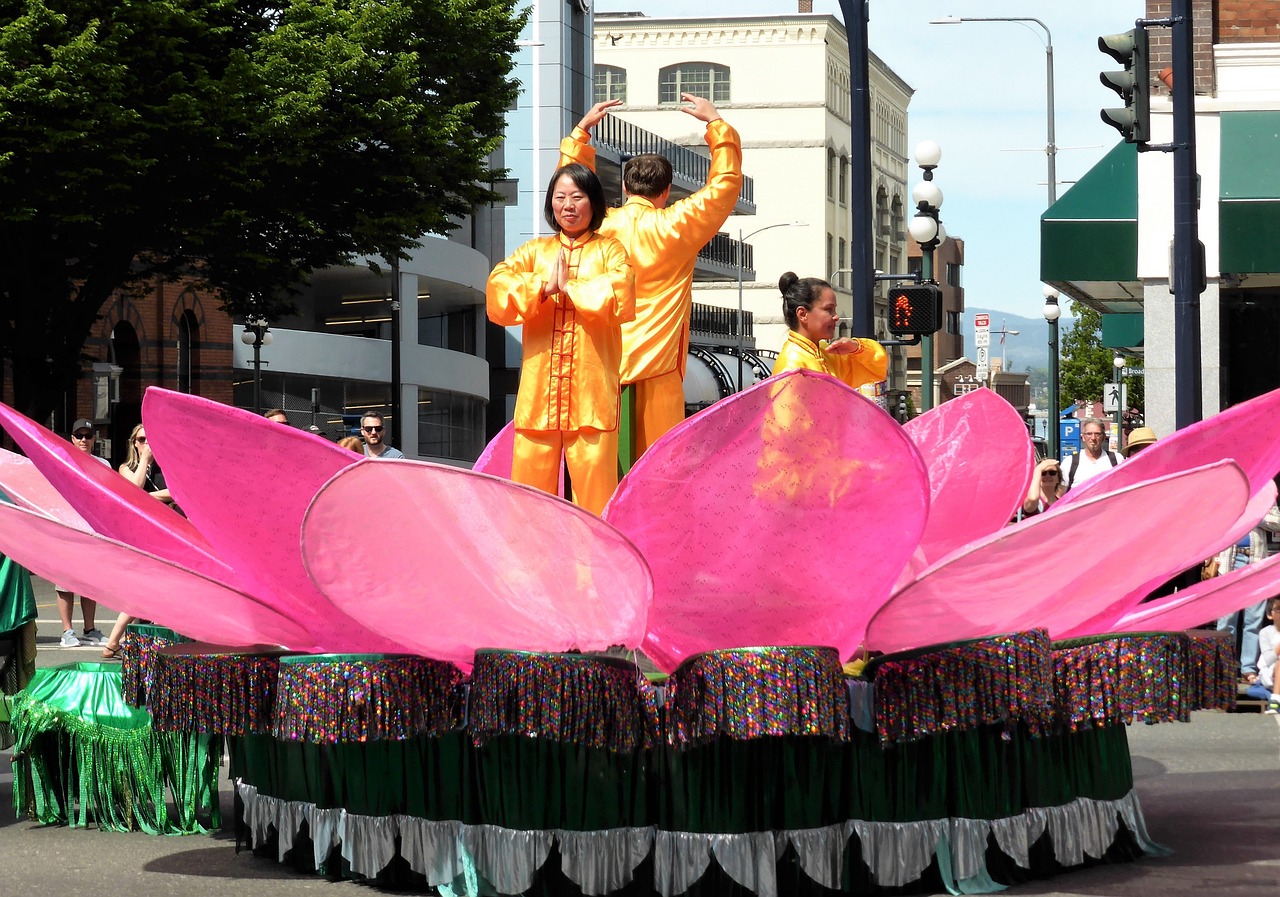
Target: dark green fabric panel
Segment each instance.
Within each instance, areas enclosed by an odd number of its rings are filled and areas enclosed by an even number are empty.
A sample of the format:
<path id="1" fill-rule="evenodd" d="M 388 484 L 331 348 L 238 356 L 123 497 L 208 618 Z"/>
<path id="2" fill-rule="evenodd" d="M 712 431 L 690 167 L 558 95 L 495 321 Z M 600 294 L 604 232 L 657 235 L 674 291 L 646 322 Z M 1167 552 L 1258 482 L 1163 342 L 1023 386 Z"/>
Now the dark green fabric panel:
<path id="1" fill-rule="evenodd" d="M 1043 220 L 1041 224 L 1041 280 L 1047 282 L 1082 281 L 1137 281 L 1138 228 L 1135 220 L 1059 221 Z"/>
<path id="2" fill-rule="evenodd" d="M 1137 221 L 1138 213 L 1138 157 L 1136 145 L 1121 142 L 1114 147 L 1046 210 L 1041 217 L 1043 221 L 1096 220 L 1101 219 Z"/>
<path id="3" fill-rule="evenodd" d="M 1280 111 L 1224 111 L 1220 115 L 1220 198 L 1240 200 L 1280 198 Z"/>
<path id="4" fill-rule="evenodd" d="M 1232 274 L 1280 273 L 1280 201 L 1244 201 L 1234 202 L 1221 201 L 1219 205 L 1219 226 L 1220 232 L 1219 271 Z"/>
<path id="5" fill-rule="evenodd" d="M 1102 328 L 1101 345 L 1105 348 L 1122 348 L 1142 346 L 1144 339 L 1144 330 L 1145 322 L 1143 313 L 1111 313 L 1102 315 Z"/>

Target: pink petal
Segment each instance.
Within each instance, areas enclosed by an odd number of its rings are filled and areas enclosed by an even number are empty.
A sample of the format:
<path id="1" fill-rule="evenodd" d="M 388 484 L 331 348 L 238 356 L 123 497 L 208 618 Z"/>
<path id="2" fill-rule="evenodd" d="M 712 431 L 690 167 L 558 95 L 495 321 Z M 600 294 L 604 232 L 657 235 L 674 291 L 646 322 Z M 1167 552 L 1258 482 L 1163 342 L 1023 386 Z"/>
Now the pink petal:
<path id="1" fill-rule="evenodd" d="M 1036 459 L 1023 419 L 1008 401 L 985 387 L 946 402 L 908 422 L 904 428 L 920 452 L 928 472 L 931 495 L 929 517 L 920 545 L 925 557 L 936 561 L 978 536 L 986 535 L 1005 526 L 1024 500 Z"/>
<path id="2" fill-rule="evenodd" d="M 1067 638 L 1109 632 L 1134 608 L 1155 589 L 1166 582 L 1180 571 L 1174 570 L 1156 577 L 1146 582 L 1096 616 L 1063 633 L 1060 637 Z M 1265 481 L 1262 489 L 1249 500 L 1244 511 L 1227 532 L 1206 543 L 1203 549 L 1194 554 L 1195 558 L 1209 557 L 1228 545 L 1233 545 L 1250 532 L 1266 514 L 1276 500 L 1277 490 L 1273 481 Z"/>
<path id="3" fill-rule="evenodd" d="M 0 489 L 17 505 L 85 532 L 92 531 L 87 522 L 54 488 L 27 457 L 0 448 Z"/>
<path id="4" fill-rule="evenodd" d="M 1097 614 L 1143 582 L 1181 570 L 1207 540 L 1213 540 L 1235 521 L 1248 500 L 1248 483 L 1238 466 L 1227 460 L 1080 502 L 1059 513 L 1037 515 L 1019 527 L 1008 527 L 974 542 L 940 562 L 884 605 L 869 623 L 867 647 L 887 652 L 1041 627 L 1055 638 Z"/>
<path id="5" fill-rule="evenodd" d="M 330 605 L 306 575 L 299 548 L 302 519 L 313 496 L 330 477 L 351 464 L 362 463 L 351 452 L 315 435 L 270 421 L 261 416 L 195 396 L 151 387 L 144 396 L 143 411 L 148 437 L 173 495 L 193 523 L 206 533 L 213 548 L 235 571 L 236 581 L 285 617 L 306 622 L 316 641 L 330 651 L 396 652 L 403 649 L 399 643 L 377 636 Z M 345 512 L 378 533 L 395 526 L 396 507 L 371 494 L 353 503 Z"/>
<path id="6" fill-rule="evenodd" d="M 472 468 L 473 472 L 487 474 L 507 479 L 511 479 L 511 471 L 515 432 L 514 421 L 507 423 L 486 446 Z M 565 495 L 564 470 L 563 464 L 560 468 L 557 494 Z"/>
<path id="7" fill-rule="evenodd" d="M 1077 501 L 1124 488 L 1138 482 L 1205 465 L 1224 458 L 1234 459 L 1249 480 L 1251 494 L 1256 494 L 1280 469 L 1280 439 L 1276 438 L 1275 422 L 1280 415 L 1280 388 L 1228 409 L 1167 436 L 1161 436 L 1156 443 L 1118 466 L 1072 490 L 1051 509 L 1050 514 Z M 1064 462 L 1064 475 L 1069 466 Z"/>
<path id="8" fill-rule="evenodd" d="M 303 522 L 302 550 L 308 570 L 327 600 L 374 631 L 398 641 L 416 653 L 469 666 L 477 649 L 487 647 L 537 651 L 602 650 L 612 645 L 639 646 L 653 590 L 644 558 L 621 534 L 590 513 L 540 491 L 502 479 L 452 467 L 409 461 L 362 462 L 341 472 L 321 489 Z M 362 512 L 373 498 L 387 514 L 377 526 Z"/>
<path id="9" fill-rule="evenodd" d="M 211 551 L 203 536 L 187 520 L 128 481 L 114 470 L 72 446 L 66 441 L 7 406 L 0 405 L 0 422 L 50 483 L 82 517 L 95 532 L 164 558 L 214 579 L 225 581 L 231 572 Z"/>
<path id="10" fill-rule="evenodd" d="M 603 515 L 638 545 L 653 571 L 655 594 L 644 650 L 662 669 L 671 670 L 691 654 L 714 649 L 758 645 L 834 645 L 845 657 L 860 643 L 867 620 L 884 598 L 918 542 L 928 508 L 927 483 L 920 455 L 893 419 L 851 389 L 825 375 L 796 370 L 768 380 L 720 402 L 674 428 L 646 452 L 623 481 Z"/>
<path id="11" fill-rule="evenodd" d="M 0 505 L 0 551 L 37 574 L 56 582 L 77 593 L 91 596 L 127 613 L 150 620 L 196 639 L 227 645 L 278 644 L 301 650 L 315 650 L 315 644 L 303 628 L 278 615 L 254 598 L 163 559 L 102 536 L 80 530 L 20 508 Z"/>
<path id="12" fill-rule="evenodd" d="M 1249 565 L 1192 586 L 1173 595 L 1140 605 L 1104 632 L 1177 631 L 1193 628 L 1262 601 L 1280 593 L 1280 554 L 1259 563 Z"/>

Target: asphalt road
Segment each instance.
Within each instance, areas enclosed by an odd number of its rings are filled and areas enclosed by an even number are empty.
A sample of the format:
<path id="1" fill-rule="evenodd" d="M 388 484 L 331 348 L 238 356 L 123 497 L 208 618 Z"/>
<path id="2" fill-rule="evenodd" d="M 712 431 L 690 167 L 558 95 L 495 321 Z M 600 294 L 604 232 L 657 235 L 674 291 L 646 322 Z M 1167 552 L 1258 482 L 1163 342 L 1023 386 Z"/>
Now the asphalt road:
<path id="1" fill-rule="evenodd" d="M 1151 838 L 1173 849 L 1172 856 L 1090 869 L 1016 887 L 1009 894 L 1108 897 L 1171 897 L 1184 894 L 1260 897 L 1280 896 L 1280 717 L 1256 713 L 1199 712 L 1190 723 L 1131 728 L 1129 734 L 1137 788 Z M 205 836 L 165 837 L 39 826 L 14 816 L 9 754 L 0 754 L 0 897 L 47 894 L 62 897 L 100 897 L 104 893 L 197 897 L 294 895 L 322 891 L 331 895 L 371 893 L 368 887 L 297 874 L 247 852 L 237 853 L 228 822 L 223 833 Z M 37 588 L 40 607 L 40 666 L 97 658 L 100 649 L 56 647 L 60 633 L 51 589 L 43 582 Z M 232 801 L 225 781 L 221 794 L 223 815 L 230 816 Z M 99 624 L 105 632 L 116 615 L 104 609 Z"/>

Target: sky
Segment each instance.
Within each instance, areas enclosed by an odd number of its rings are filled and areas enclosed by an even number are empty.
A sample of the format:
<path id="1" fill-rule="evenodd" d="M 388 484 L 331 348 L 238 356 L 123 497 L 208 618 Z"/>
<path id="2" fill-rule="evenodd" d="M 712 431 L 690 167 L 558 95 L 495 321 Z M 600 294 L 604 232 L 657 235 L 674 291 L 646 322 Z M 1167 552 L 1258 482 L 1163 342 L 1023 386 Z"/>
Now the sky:
<path id="1" fill-rule="evenodd" d="M 992 22 L 932 25 L 929 20 L 946 17 L 1035 17 L 1047 25 L 1053 41 L 1058 198 L 1121 138 L 1099 118 L 1100 108 L 1121 105 L 1119 98 L 1099 82 L 1099 72 L 1120 67 L 1097 49 L 1097 37 L 1129 30 L 1145 10 L 1143 0 L 893 0 L 870 0 L 869 48 L 915 90 L 909 106 L 909 148 L 928 138 L 942 146 L 943 156 L 934 178 L 944 195 L 941 217 L 948 232 L 965 240 L 965 303 L 1034 318 L 1041 315 L 1044 301 L 1039 275 L 1039 217 L 1047 205 L 1047 146 L 1046 57 L 1044 32 L 1033 23 Z M 797 0 L 698 0 L 696 15 L 776 15 L 796 12 Z M 653 17 L 690 16 L 689 0 L 595 0 L 596 12 L 638 11 Z M 813 0 L 814 11 L 843 19 L 838 0 Z M 921 180 L 913 162 L 908 188 Z M 749 155 L 743 165 L 750 173 Z"/>

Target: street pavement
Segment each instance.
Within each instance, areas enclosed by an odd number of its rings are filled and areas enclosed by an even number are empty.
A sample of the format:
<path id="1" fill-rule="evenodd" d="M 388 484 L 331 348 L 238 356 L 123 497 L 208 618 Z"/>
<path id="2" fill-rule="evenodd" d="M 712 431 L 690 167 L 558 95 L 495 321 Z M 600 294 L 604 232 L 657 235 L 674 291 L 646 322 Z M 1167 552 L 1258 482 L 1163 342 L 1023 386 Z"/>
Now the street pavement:
<path id="1" fill-rule="evenodd" d="M 1151 838 L 1173 850 L 1172 856 L 1094 868 L 1017 886 L 1007 893 L 1051 897 L 1175 897 L 1186 894 L 1244 897 L 1280 897 L 1280 717 L 1258 713 L 1197 712 L 1190 723 L 1130 727 L 1129 734 L 1136 785 Z M 229 820 L 233 805 L 227 781 L 220 788 L 225 830 L 214 835 L 165 837 L 33 825 L 28 819 L 15 819 L 9 753 L 0 753 L 0 896 L 49 894 L 58 897 L 100 897 L 105 892 L 158 897 L 242 897 L 250 888 L 255 897 L 281 897 L 316 892 L 354 897 L 371 892 L 367 887 L 295 873 L 246 851 L 237 852 Z M 64 649 L 56 646 L 60 632 L 52 588 L 38 581 L 40 666 L 98 659 L 99 648 Z M 99 627 L 108 632 L 116 614 L 100 608 Z"/>

